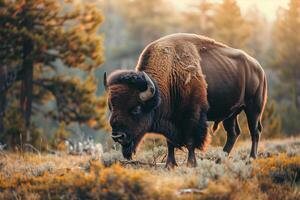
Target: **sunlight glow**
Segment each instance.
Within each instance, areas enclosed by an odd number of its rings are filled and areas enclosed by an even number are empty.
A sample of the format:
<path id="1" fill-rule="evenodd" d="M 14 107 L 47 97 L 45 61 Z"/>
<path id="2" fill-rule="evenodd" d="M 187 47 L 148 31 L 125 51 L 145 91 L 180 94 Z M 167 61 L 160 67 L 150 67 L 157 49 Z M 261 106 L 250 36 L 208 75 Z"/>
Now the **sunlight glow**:
<path id="1" fill-rule="evenodd" d="M 287 7 L 289 0 L 237 0 L 237 2 L 241 9 L 242 13 L 246 13 L 247 11 L 253 7 L 257 7 L 257 8 L 269 21 L 273 21 L 276 17 L 276 14 L 279 7 Z M 186 1 L 178 0 L 174 0 L 176 1 L 172 1 L 176 7 L 180 10 L 184 10 L 188 9 L 191 5 L 194 5 L 201 1 L 197 0 L 184 0 Z M 214 3 L 220 3 L 224 0 L 207 0 Z"/>

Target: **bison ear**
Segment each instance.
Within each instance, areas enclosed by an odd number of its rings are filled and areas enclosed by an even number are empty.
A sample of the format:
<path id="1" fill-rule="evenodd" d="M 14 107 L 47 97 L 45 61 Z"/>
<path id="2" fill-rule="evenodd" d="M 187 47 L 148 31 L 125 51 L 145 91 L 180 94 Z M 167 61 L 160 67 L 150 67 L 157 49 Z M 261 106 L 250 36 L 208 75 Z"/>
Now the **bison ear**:
<path id="1" fill-rule="evenodd" d="M 103 83 L 105 87 L 106 92 L 108 87 L 107 84 L 107 76 L 106 72 L 104 72 Z"/>
<path id="2" fill-rule="evenodd" d="M 144 111 L 147 112 L 149 112 L 157 108 L 161 103 L 161 98 L 158 92 L 156 93 L 155 93 L 154 97 L 148 101 L 142 106 Z"/>

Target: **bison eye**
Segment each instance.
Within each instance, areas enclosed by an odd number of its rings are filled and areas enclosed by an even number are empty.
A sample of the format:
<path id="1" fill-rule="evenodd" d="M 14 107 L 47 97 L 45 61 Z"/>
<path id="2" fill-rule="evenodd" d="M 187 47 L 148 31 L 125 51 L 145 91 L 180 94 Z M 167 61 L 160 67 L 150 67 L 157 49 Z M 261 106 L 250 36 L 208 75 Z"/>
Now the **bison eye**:
<path id="1" fill-rule="evenodd" d="M 141 112 L 141 106 L 137 106 L 135 107 L 131 110 L 131 114 L 136 115 L 140 114 Z"/>

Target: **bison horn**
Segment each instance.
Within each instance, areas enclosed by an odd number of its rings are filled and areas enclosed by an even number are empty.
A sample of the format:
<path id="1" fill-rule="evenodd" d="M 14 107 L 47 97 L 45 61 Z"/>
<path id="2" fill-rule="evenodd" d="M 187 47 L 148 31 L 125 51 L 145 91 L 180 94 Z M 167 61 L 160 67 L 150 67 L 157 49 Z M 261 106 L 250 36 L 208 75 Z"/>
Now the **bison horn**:
<path id="1" fill-rule="evenodd" d="M 124 136 L 121 134 L 117 135 L 113 135 L 110 137 L 115 138 L 119 138 Z"/>
<path id="2" fill-rule="evenodd" d="M 105 87 L 105 90 L 107 90 L 107 77 L 106 72 L 104 72 L 103 83 Z"/>
<path id="3" fill-rule="evenodd" d="M 146 80 L 147 84 L 147 89 L 139 94 L 139 96 L 142 101 L 146 101 L 150 99 L 154 96 L 155 92 L 156 89 L 154 84 L 153 82 L 148 75 L 144 72 L 142 72 Z"/>

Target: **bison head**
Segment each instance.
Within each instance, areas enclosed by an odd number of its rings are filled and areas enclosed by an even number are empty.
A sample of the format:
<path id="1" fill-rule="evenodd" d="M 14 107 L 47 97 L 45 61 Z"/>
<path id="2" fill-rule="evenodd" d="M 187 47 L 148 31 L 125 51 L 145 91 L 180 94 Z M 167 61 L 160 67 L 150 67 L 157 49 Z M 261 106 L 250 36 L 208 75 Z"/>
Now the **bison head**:
<path id="1" fill-rule="evenodd" d="M 121 144 L 123 156 L 127 159 L 131 159 L 133 153 L 135 153 L 135 149 L 145 133 L 151 129 L 153 121 L 155 109 L 160 105 L 160 99 L 159 92 L 154 80 L 153 80 L 144 72 L 137 72 L 129 70 L 119 70 L 114 72 L 106 80 L 106 74 L 104 74 L 104 84 L 108 93 L 108 103 L 110 111 L 110 124 L 112 128 L 112 136 L 113 140 Z"/>

